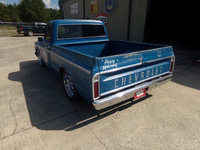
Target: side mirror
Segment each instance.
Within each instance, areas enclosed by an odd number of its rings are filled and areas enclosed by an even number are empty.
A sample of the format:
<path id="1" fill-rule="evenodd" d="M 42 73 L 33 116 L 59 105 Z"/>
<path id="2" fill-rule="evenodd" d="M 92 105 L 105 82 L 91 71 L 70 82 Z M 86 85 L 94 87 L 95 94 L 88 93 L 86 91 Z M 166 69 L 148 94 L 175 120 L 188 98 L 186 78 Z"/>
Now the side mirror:
<path id="1" fill-rule="evenodd" d="M 42 37 L 38 37 L 38 41 L 41 42 L 44 40 Z"/>

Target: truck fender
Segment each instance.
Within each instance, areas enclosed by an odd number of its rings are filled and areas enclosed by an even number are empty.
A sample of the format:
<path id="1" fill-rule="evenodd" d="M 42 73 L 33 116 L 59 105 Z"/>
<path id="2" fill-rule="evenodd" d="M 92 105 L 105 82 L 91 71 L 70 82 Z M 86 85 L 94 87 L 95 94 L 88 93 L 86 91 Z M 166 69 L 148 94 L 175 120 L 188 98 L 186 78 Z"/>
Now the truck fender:
<path id="1" fill-rule="evenodd" d="M 24 33 L 26 33 L 27 35 L 28 31 L 32 31 L 34 33 L 36 32 L 32 29 L 30 28 L 26 28 L 28 29 L 25 29 Z"/>
<path id="2" fill-rule="evenodd" d="M 59 74 L 62 79 L 62 75 L 65 70 L 67 71 L 67 72 L 72 78 L 73 80 L 73 77 L 69 70 L 65 65 L 61 65 L 60 69 L 59 70 Z"/>
<path id="3" fill-rule="evenodd" d="M 35 34 L 35 30 L 32 28 L 27 28 L 27 33 L 29 30 L 34 32 Z"/>
<path id="4" fill-rule="evenodd" d="M 71 73 L 67 67 L 66 65 L 61 65 L 60 69 L 59 70 L 59 77 L 62 79 L 63 70 L 64 72 L 66 70 L 68 74 L 69 74 L 73 81 L 75 85 L 75 88 L 76 86 L 79 90 L 78 86 L 79 87 L 77 83 L 75 81 L 73 74 L 71 74 Z"/>

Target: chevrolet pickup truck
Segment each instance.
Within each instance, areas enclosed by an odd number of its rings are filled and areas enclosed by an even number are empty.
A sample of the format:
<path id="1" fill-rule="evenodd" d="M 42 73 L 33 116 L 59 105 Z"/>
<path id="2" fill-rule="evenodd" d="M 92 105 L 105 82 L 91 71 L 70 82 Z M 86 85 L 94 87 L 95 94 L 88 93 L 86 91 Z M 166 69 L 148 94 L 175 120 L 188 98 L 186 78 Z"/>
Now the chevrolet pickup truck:
<path id="1" fill-rule="evenodd" d="M 44 34 L 45 32 L 46 26 L 47 24 L 45 23 L 33 22 L 29 25 L 31 26 L 17 26 L 17 32 L 20 34 L 24 34 L 24 36 L 33 36 L 35 34 L 42 34 L 40 33 Z"/>
<path id="2" fill-rule="evenodd" d="M 112 40 L 108 39 L 106 28 L 103 22 L 94 20 L 55 20 L 49 22 L 47 25 L 46 31 L 44 39 L 39 37 L 37 42 L 35 42 L 35 53 L 41 66 L 47 66 L 56 72 L 62 79 L 65 90 L 69 99 L 71 100 L 75 100 L 80 96 L 92 103 L 97 110 L 105 108 L 130 99 L 138 99 L 145 96 L 149 90 L 171 80 L 175 62 L 175 56 L 172 47 L 170 46 L 143 43 Z"/>

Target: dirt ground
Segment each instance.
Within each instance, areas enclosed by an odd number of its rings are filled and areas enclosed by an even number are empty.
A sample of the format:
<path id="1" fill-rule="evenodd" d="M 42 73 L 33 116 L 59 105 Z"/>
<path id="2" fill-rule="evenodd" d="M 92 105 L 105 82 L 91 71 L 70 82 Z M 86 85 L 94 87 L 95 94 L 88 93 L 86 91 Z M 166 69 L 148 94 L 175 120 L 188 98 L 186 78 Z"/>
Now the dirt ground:
<path id="1" fill-rule="evenodd" d="M 200 56 L 200 52 L 187 50 L 177 47 L 174 49 L 176 56 L 176 62 L 174 74 L 172 81 L 157 88 L 146 97 L 137 101 L 128 101 L 111 108 L 97 111 L 89 104 L 83 100 L 73 103 L 68 100 L 64 91 L 61 80 L 52 72 L 47 68 L 40 67 L 38 63 L 37 58 L 34 54 L 34 42 L 37 41 L 37 36 L 29 37 L 19 36 L 21 37 L 0 37 L 0 149 L 5 150 L 19 150 L 24 149 L 43 150 L 72 150 L 82 149 L 89 150 L 101 150 L 105 149 L 110 150 L 127 150 L 131 149 L 136 150 L 186 150 L 200 150 Z"/>

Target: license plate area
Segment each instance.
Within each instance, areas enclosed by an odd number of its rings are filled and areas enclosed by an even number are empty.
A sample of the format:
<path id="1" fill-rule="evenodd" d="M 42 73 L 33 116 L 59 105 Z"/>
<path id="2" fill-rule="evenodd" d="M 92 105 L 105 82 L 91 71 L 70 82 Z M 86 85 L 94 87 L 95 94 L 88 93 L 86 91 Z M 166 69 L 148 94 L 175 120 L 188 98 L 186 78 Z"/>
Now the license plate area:
<path id="1" fill-rule="evenodd" d="M 142 89 L 138 91 L 137 90 L 134 94 L 134 99 L 137 99 L 146 95 L 146 88 L 145 88 L 143 89 Z"/>

